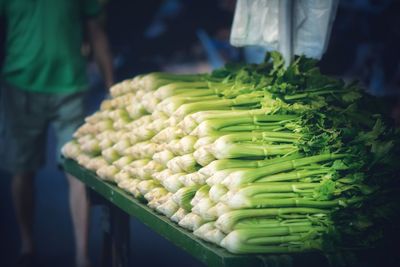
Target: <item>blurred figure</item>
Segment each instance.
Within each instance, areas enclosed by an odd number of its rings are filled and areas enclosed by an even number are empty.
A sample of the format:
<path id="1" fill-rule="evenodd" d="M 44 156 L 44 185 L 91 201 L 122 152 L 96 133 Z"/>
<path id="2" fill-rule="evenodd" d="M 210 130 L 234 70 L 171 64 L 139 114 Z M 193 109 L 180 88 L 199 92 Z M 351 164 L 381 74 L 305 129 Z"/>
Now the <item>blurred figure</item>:
<path id="1" fill-rule="evenodd" d="M 209 72 L 213 69 L 221 66 L 227 61 L 237 61 L 240 55 L 238 50 L 229 44 L 229 35 L 233 12 L 235 7 L 235 0 L 205 0 L 201 1 L 179 0 L 163 0 L 160 5 L 151 22 L 146 29 L 144 33 L 144 38 L 141 43 L 146 43 L 146 50 L 139 56 L 145 58 L 146 62 L 153 61 L 153 69 L 177 73 L 194 73 Z"/>
<path id="2" fill-rule="evenodd" d="M 84 33 L 87 37 L 104 78 L 105 86 L 110 87 L 113 83 L 113 75 L 107 38 L 97 19 L 101 7 L 96 0 L 0 0 L 0 15 L 6 19 L 6 39 L 4 64 L 1 74 L 2 84 L 0 94 L 0 167 L 12 173 L 12 193 L 21 239 L 21 254 L 18 266 L 33 266 L 35 247 L 33 240 L 34 202 L 34 177 L 39 168 L 44 165 L 47 128 L 50 124 L 54 127 L 57 139 L 57 149 L 58 155 L 63 144 L 70 140 L 74 131 L 84 120 L 84 93 L 88 86 L 86 74 L 85 59 L 81 52 Z M 88 254 L 88 202 L 84 185 L 70 175 L 66 174 L 70 190 L 70 204 L 76 247 L 76 266 L 90 266 Z"/>

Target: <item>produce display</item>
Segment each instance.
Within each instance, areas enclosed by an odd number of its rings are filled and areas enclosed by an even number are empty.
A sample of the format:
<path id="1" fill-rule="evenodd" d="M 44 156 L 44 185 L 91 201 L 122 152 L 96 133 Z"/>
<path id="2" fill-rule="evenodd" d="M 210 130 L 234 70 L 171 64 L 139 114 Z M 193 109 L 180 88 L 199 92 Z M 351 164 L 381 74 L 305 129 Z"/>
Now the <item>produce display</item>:
<path id="1" fill-rule="evenodd" d="M 86 122 L 74 133 L 74 139 L 63 147 L 63 155 L 74 160 L 106 181 L 114 183 L 137 198 L 147 201 L 148 206 L 169 218 L 201 239 L 214 243 L 233 253 L 285 253 L 315 250 L 330 251 L 339 249 L 371 247 L 398 231 L 399 200 L 398 164 L 399 132 L 393 126 L 379 100 L 367 95 L 354 83 L 346 84 L 341 80 L 322 75 L 312 60 L 300 56 L 286 69 L 279 53 L 269 53 L 262 65 L 228 65 L 209 74 L 185 75 L 162 73 L 152 73 L 121 82 L 111 88 L 111 98 L 103 101 L 99 111 L 86 118 Z"/>

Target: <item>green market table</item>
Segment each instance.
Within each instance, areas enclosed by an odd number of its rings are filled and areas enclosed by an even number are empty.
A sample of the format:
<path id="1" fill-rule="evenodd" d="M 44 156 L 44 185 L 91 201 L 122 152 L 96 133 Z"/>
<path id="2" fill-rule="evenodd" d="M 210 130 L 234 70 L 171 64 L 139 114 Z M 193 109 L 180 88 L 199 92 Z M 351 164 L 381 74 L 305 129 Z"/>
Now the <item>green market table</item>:
<path id="1" fill-rule="evenodd" d="M 278 267 L 327 266 L 329 265 L 324 256 L 318 253 L 312 253 L 285 255 L 237 255 L 230 253 L 224 249 L 217 246 L 201 240 L 188 231 L 182 228 L 164 216 L 157 213 L 151 209 L 144 203 L 119 188 L 115 185 L 104 181 L 98 178 L 95 173 L 82 167 L 76 162 L 72 160 L 66 159 L 63 166 L 66 171 L 80 180 L 89 188 L 103 197 L 102 204 L 109 208 L 104 229 L 103 262 L 106 266 L 124 267 L 129 266 L 128 258 L 129 252 L 129 217 L 133 216 L 153 230 L 206 265 L 212 267 L 254 267 L 271 266 Z"/>

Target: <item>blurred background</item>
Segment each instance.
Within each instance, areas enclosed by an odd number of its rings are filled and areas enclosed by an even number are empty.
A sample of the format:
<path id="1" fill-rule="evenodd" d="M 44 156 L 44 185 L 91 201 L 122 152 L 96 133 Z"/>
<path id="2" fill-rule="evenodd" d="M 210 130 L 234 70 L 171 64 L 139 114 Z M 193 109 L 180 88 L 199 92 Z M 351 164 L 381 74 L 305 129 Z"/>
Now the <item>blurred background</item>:
<path id="1" fill-rule="evenodd" d="M 113 63 L 117 82 L 141 73 L 160 71 L 183 73 L 208 72 L 228 62 L 262 62 L 265 54 L 264 50 L 258 47 L 236 48 L 229 45 L 229 37 L 235 5 L 235 0 L 154 0 L 140 1 L 118 0 L 99 0 L 103 5 L 102 20 L 110 42 L 113 55 Z M 346 80 L 358 79 L 367 91 L 375 95 L 387 98 L 389 104 L 393 104 L 397 101 L 400 89 L 400 1 L 392 0 L 341 0 L 333 27 L 328 50 L 319 64 L 323 73 L 341 77 Z M 67 199 L 67 183 L 62 174 L 56 167 L 54 146 L 55 142 L 52 129 L 49 129 L 48 154 L 47 165 L 38 175 L 36 182 L 37 192 L 36 196 L 37 200 L 35 231 L 40 266 L 73 266 L 73 239 Z M 202 265 L 136 220 L 131 219 L 131 262 L 138 266 L 202 266 Z M 19 240 L 15 218 L 12 207 L 10 191 L 10 175 L 0 171 L 0 266 L 11 266 L 18 256 Z M 89 63 L 87 70 L 91 85 L 87 101 L 88 113 L 95 111 L 106 94 L 99 71 L 94 63 Z M 102 212 L 100 207 L 92 207 L 90 249 L 94 267 L 98 266 L 101 247 L 100 229 Z M 5 32 L 3 17 L 0 21 L 0 63 L 4 56 L 4 40 Z M 83 51 L 91 58 L 90 47 L 84 47 Z"/>

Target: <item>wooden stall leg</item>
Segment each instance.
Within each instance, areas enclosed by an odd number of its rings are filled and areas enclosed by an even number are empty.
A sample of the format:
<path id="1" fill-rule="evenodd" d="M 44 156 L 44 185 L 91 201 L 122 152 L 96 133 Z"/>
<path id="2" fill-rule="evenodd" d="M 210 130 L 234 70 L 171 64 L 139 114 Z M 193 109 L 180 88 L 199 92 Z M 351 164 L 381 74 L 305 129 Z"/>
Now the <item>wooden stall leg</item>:
<path id="1" fill-rule="evenodd" d="M 111 231 L 112 245 L 112 267 L 128 267 L 129 255 L 129 215 L 124 212 L 117 207 L 112 204 L 110 204 Z"/>
<path id="2" fill-rule="evenodd" d="M 102 223 L 101 221 L 102 229 L 102 237 L 101 258 L 101 267 L 107 267 L 112 265 L 112 246 L 111 227 L 110 210 L 106 202 L 107 201 L 102 201 Z"/>
<path id="3" fill-rule="evenodd" d="M 107 267 L 111 266 L 112 262 L 112 246 L 111 227 L 110 206 L 111 204 L 95 191 L 92 189 L 88 188 L 88 194 L 90 201 L 90 206 L 97 206 L 101 207 L 101 218 L 100 216 L 101 224 L 101 248 L 100 259 L 99 259 L 101 267 Z"/>

